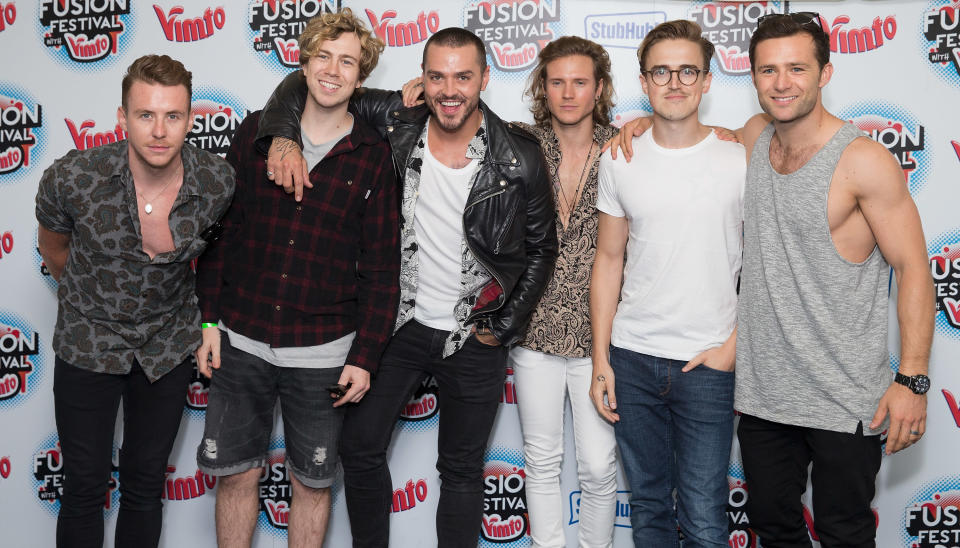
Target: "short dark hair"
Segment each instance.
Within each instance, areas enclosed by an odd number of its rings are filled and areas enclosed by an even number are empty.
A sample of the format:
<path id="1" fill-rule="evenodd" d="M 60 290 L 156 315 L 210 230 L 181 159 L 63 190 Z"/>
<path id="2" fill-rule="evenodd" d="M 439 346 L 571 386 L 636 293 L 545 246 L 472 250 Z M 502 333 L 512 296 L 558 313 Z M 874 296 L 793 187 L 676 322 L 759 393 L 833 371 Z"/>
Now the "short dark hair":
<path id="1" fill-rule="evenodd" d="M 711 42 L 702 36 L 702 29 L 698 24 L 688 20 L 680 19 L 661 23 L 647 33 L 638 49 L 637 54 L 641 71 L 647 71 L 646 58 L 650 48 L 657 43 L 664 40 L 688 40 L 699 46 L 702 52 L 704 65 L 702 69 L 709 70 L 715 47 Z"/>
<path id="2" fill-rule="evenodd" d="M 536 123 L 542 125 L 550 121 L 551 114 L 548 109 L 545 89 L 547 73 L 546 68 L 551 61 L 571 56 L 580 55 L 590 58 L 593 64 L 595 81 L 598 86 L 602 83 L 602 89 L 593 111 L 594 122 L 605 125 L 610 124 L 610 111 L 613 106 L 613 87 L 611 73 L 611 63 L 608 53 L 601 45 L 577 36 L 563 36 L 547 44 L 538 55 L 538 64 L 530 74 L 527 94 L 532 100 L 533 104 L 531 109 Z"/>
<path id="3" fill-rule="evenodd" d="M 174 86 L 181 85 L 185 86 L 188 94 L 188 110 L 192 99 L 192 73 L 186 69 L 182 63 L 166 55 L 145 55 L 135 60 L 128 68 L 122 82 L 122 91 L 121 104 L 126 112 L 129 91 L 135 81 L 141 81 L 148 84 L 158 84 L 166 86 Z"/>
<path id="4" fill-rule="evenodd" d="M 800 34 L 807 34 L 812 38 L 815 48 L 815 55 L 821 71 L 830 59 L 830 37 L 823 29 L 818 14 L 816 19 L 810 19 L 807 23 L 797 19 L 796 14 L 772 14 L 761 19 L 757 28 L 751 38 L 749 49 L 749 59 L 751 63 L 751 71 L 755 71 L 755 53 L 757 44 L 765 40 L 794 36 Z"/>
<path id="5" fill-rule="evenodd" d="M 442 29 L 430 36 L 424 47 L 422 57 L 422 65 L 425 66 L 427 52 L 431 45 L 433 45 L 456 48 L 472 45 L 477 49 L 478 55 L 478 60 L 482 70 L 487 69 L 486 52 L 483 41 L 474 33 L 459 27 L 448 27 Z"/>

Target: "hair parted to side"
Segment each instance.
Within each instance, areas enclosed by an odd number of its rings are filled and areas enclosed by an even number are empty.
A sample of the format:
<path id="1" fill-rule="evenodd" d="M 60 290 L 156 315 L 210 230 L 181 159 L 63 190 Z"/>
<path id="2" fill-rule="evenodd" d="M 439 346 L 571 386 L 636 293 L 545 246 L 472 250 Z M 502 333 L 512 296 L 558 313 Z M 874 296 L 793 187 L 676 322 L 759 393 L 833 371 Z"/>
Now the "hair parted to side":
<path id="1" fill-rule="evenodd" d="M 551 115 L 547 105 L 546 90 L 547 65 L 554 60 L 575 55 L 581 55 L 590 58 L 593 64 L 595 84 L 603 86 L 593 110 L 593 119 L 595 123 L 606 125 L 610 123 L 610 111 L 614 105 L 612 77 L 610 73 L 611 63 L 608 53 L 601 45 L 577 36 L 565 36 L 552 41 L 539 52 L 537 65 L 530 74 L 526 94 L 534 102 L 531 109 L 537 126 L 549 123 Z"/>
<path id="2" fill-rule="evenodd" d="M 800 34 L 808 34 L 813 40 L 815 49 L 814 53 L 821 71 L 830 61 L 830 37 L 813 18 L 809 23 L 800 23 L 788 13 L 781 16 L 770 16 L 762 21 L 752 35 L 749 47 L 749 59 L 751 63 L 751 72 L 755 71 L 755 53 L 757 44 L 765 40 L 788 37 Z"/>
<path id="3" fill-rule="evenodd" d="M 448 27 L 438 31 L 429 37 L 423 49 L 422 65 L 425 67 L 427 52 L 432 45 L 455 48 L 463 47 L 469 45 L 473 45 L 477 50 L 479 63 L 482 71 L 487 68 L 486 55 L 486 51 L 483 41 L 474 33 L 459 27 Z"/>
<path id="4" fill-rule="evenodd" d="M 329 40 L 336 40 L 344 33 L 355 33 L 360 42 L 361 48 L 361 57 L 358 61 L 359 67 L 359 78 L 361 82 L 366 80 L 378 63 L 380 55 L 385 47 L 384 42 L 375 36 L 360 19 L 355 16 L 350 8 L 344 8 L 338 12 L 332 13 L 324 13 L 313 18 L 308 22 L 298 39 L 300 50 L 299 65 L 304 66 L 317 54 L 322 43 Z"/>
<path id="5" fill-rule="evenodd" d="M 166 86 L 173 86 L 182 85 L 186 87 L 188 95 L 188 100 L 192 100 L 192 73 L 186 69 L 181 62 L 166 55 L 145 55 L 135 60 L 128 68 L 122 82 L 122 91 L 121 102 L 123 109 L 127 109 L 129 91 L 135 81 L 139 81 L 149 84 L 158 84 Z"/>
<path id="6" fill-rule="evenodd" d="M 650 70 L 645 61 L 647 54 L 652 46 L 663 40 L 688 40 L 700 46 L 703 56 L 703 69 L 709 71 L 715 47 L 711 42 L 702 36 L 702 28 L 697 24 L 689 20 L 679 19 L 677 20 L 667 21 L 658 25 L 647 34 L 638 48 L 637 53 L 641 71 Z"/>

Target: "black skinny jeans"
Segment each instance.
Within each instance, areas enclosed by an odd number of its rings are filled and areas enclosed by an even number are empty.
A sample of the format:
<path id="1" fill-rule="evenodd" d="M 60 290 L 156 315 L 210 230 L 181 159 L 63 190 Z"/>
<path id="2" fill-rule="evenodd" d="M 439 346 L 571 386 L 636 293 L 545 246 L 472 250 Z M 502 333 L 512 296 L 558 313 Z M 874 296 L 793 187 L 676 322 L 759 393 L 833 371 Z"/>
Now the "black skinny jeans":
<path id="1" fill-rule="evenodd" d="M 484 345 L 471 336 L 462 349 L 445 359 L 440 356 L 448 333 L 411 321 L 395 334 L 385 351 L 371 389 L 360 402 L 348 409 L 342 430 L 341 449 L 347 505 L 355 548 L 387 548 L 389 539 L 389 514 L 392 502 L 393 488 L 386 457 L 393 430 L 404 405 L 427 374 L 433 375 L 438 384 L 439 399 L 438 468 L 442 483 L 436 519 L 438 545 L 447 548 L 477 547 L 481 527 L 483 506 L 483 457 L 498 408 L 504 380 L 507 352 L 505 347 Z"/>
<path id="2" fill-rule="evenodd" d="M 64 482 L 56 536 L 57 548 L 101 548 L 104 539 L 103 510 L 112 464 L 112 446 L 119 402 L 123 400 L 123 442 L 119 458 L 119 489 L 121 496 L 115 538 L 116 548 L 156 547 L 161 533 L 162 513 L 161 497 L 168 458 L 178 431 L 192 369 L 189 358 L 151 385 L 136 361 L 127 375 L 97 373 L 82 369 L 56 358 L 54 376 L 55 415 L 63 461 Z"/>

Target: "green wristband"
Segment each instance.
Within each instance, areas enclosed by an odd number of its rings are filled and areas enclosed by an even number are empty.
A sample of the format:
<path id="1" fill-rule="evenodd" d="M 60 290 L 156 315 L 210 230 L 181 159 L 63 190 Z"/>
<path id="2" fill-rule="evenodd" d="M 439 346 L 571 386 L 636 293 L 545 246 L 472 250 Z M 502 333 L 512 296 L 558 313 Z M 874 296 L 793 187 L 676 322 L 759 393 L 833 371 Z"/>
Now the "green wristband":
<path id="1" fill-rule="evenodd" d="M 215 322 L 203 322 L 205 323 L 201 323 L 201 328 L 204 329 L 210 327 L 217 327 L 219 323 Z"/>

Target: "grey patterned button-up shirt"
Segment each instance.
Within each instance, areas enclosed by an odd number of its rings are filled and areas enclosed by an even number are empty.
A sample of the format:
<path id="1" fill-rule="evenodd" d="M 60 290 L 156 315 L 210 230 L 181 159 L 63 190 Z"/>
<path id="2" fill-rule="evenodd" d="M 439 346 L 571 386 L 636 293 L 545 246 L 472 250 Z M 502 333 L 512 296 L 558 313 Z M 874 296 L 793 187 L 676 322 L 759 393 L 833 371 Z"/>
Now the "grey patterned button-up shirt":
<path id="1" fill-rule="evenodd" d="M 395 330 L 414 318 L 416 294 L 419 276 L 418 249 L 414 225 L 414 220 L 429 120 L 425 124 L 417 143 L 410 153 L 405 171 L 401 209 L 401 253 L 400 300 Z M 476 294 L 493 278 L 479 262 L 462 238 L 461 243 L 461 274 L 459 298 L 452 312 L 459 327 L 450 333 L 445 342 L 443 357 L 448 357 L 463 347 L 473 326 L 466 323 L 476 301 Z M 479 129 L 468 145 L 465 158 L 483 160 L 487 147 L 486 122 L 484 118 Z M 476 179 L 476 170 L 468 183 L 471 189 Z"/>
<path id="2" fill-rule="evenodd" d="M 68 259 L 58 289 L 58 313 L 52 347 L 59 358 L 78 367 L 100 373 L 127 374 L 136 358 L 150 382 L 157 380 L 187 358 L 198 347 L 201 337 L 194 275 L 189 262 L 201 254 L 207 243 L 200 235 L 221 217 L 231 202 L 234 186 L 234 173 L 227 161 L 185 143 L 181 153 L 184 168 L 183 183 L 168 218 L 175 249 L 155 256 L 153 260 L 142 250 L 141 230 L 133 178 L 128 166 L 128 146 L 126 140 L 83 151 L 71 151 L 44 172 L 36 199 L 36 216 L 40 224 L 51 231 L 71 234 Z"/>

